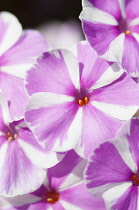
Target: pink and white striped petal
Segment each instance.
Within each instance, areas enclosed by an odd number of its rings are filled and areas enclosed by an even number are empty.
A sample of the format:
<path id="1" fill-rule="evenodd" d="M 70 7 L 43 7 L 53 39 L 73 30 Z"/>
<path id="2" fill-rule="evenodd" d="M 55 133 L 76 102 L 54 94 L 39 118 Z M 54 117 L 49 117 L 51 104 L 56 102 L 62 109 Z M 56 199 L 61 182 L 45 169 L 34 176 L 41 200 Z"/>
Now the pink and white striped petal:
<path id="1" fill-rule="evenodd" d="M 52 50 L 54 51 L 47 52 L 42 55 L 38 60 L 37 58 L 37 64 L 27 72 L 26 84 L 26 88 L 29 95 L 31 95 L 36 92 L 50 92 L 64 95 L 68 95 L 73 96 L 74 94 L 75 88 L 79 89 L 79 70 L 78 63 L 76 59 L 70 51 L 66 50 Z M 47 81 L 46 83 L 46 79 L 47 77 Z"/>
<path id="2" fill-rule="evenodd" d="M 108 12 L 103 10 L 103 11 L 99 8 L 96 7 L 91 4 L 88 3 L 87 0 L 85 0 L 83 1 L 83 10 L 80 15 L 80 19 L 85 20 L 90 22 L 94 22 L 106 24 L 113 25 L 118 25 L 118 23 L 114 16 L 113 15 L 109 13 L 106 13 Z M 84 5 L 84 4 L 90 4 L 86 6 L 84 6 Z M 101 3 L 100 5 L 102 5 Z"/>
<path id="3" fill-rule="evenodd" d="M 115 135 L 118 130 L 122 125 L 123 123 L 115 118 L 111 117 L 112 116 L 105 114 L 107 113 L 102 112 L 91 105 L 88 104 L 83 110 L 82 125 L 81 139 L 79 140 L 77 146 L 76 144 L 75 150 L 79 155 L 85 158 L 89 158 L 93 151 L 96 147 L 107 139 L 115 138 L 114 137 Z"/>
<path id="4" fill-rule="evenodd" d="M 112 57 L 112 53 L 108 52 L 109 50 L 109 44 L 110 46 L 111 42 L 114 42 L 116 38 L 120 35 L 120 31 L 117 25 L 115 26 L 107 24 L 96 22 L 97 23 L 86 21 L 84 18 L 82 21 L 84 33 L 86 34 L 86 37 L 90 44 L 97 52 L 99 56 L 103 56 L 101 55 L 106 54 L 109 59 L 110 56 L 110 58 Z M 105 37 L 104 34 L 107 34 Z M 110 61 L 114 61 L 114 59 Z M 97 34 L 99 35 L 96 35 Z"/>
<path id="5" fill-rule="evenodd" d="M 37 202 L 41 200 L 41 198 L 30 194 L 27 194 L 25 195 L 20 196 L 20 195 L 13 197 L 4 197 L 0 196 L 0 208 L 4 210 L 15 210 L 17 206 L 18 208 L 19 210 L 21 206 L 23 210 L 23 207 L 26 210 L 26 206 L 29 204 L 32 204 Z"/>
<path id="6" fill-rule="evenodd" d="M 115 17 L 115 19 L 120 19 L 122 16 L 123 10 L 125 9 L 123 3 L 122 5 L 122 1 L 118 0 L 113 0 L 112 2 L 108 0 L 105 0 L 105 2 L 102 0 L 83 0 L 83 7 L 89 7 L 87 6 L 94 7 L 96 9 L 98 9 L 102 11 Z"/>
<path id="7" fill-rule="evenodd" d="M 69 96 L 56 94 L 52 93 L 35 93 L 31 98 L 31 99 L 28 106 L 27 105 L 27 110 L 25 116 L 26 121 L 28 125 L 35 135 L 38 141 L 46 150 L 51 150 L 49 149 L 59 152 L 66 151 L 72 149 L 76 144 L 76 142 L 80 139 L 82 124 L 81 126 L 82 109 L 78 110 L 78 106 L 79 105 L 74 102 L 74 98 Z M 76 129 L 76 133 L 74 132 Z"/>
<path id="8" fill-rule="evenodd" d="M 65 155 L 67 153 L 62 153 L 62 154 L 50 151 L 47 151 L 47 152 L 42 148 L 38 146 L 40 145 L 34 146 L 28 142 L 28 143 L 22 140 L 19 140 L 18 142 L 21 147 L 25 153 L 28 158 L 32 161 L 32 163 L 41 168 L 46 169 L 51 167 L 55 165 L 60 162 Z"/>
<path id="9" fill-rule="evenodd" d="M 22 35 L 16 43 L 6 52 L 2 55 L 0 61 L 1 71 L 17 77 L 24 78 L 25 78 L 25 74 L 27 70 L 31 68 L 31 67 L 35 62 L 36 58 L 41 55 L 41 53 L 47 50 L 48 48 L 47 44 L 45 40 L 40 33 L 34 30 L 25 30 Z"/>
<path id="10" fill-rule="evenodd" d="M 81 42 L 80 42 L 70 50 L 75 54 L 78 59 L 80 70 L 80 81 L 82 89 L 83 87 L 90 90 L 88 91 L 91 91 L 91 89 L 95 89 L 109 84 L 119 78 L 124 71 L 118 67 L 117 63 L 107 62 L 101 58 L 98 57 L 96 53 L 87 41 L 83 41 Z"/>
<path id="11" fill-rule="evenodd" d="M 130 1 L 129 0 L 125 0 L 126 8 L 126 14 L 129 19 L 132 20 L 138 17 L 139 17 L 139 15 L 138 10 L 139 12 L 138 0 L 134 0 Z"/>
<path id="12" fill-rule="evenodd" d="M 122 65 L 123 69 L 124 69 L 133 77 L 139 77 L 139 70 L 138 65 L 139 67 L 139 61 L 138 57 L 139 53 L 139 43 L 133 36 L 129 35 L 127 36 L 125 36 L 124 44 L 124 48 L 122 60 Z"/>
<path id="13" fill-rule="evenodd" d="M 17 40 L 18 42 L 18 40 L 22 33 L 22 27 L 21 25 L 15 16 L 8 12 L 1 12 L 0 15 L 0 55 L 1 55 L 14 45 Z"/>
<path id="14" fill-rule="evenodd" d="M 10 142 L 7 141 L 0 149 L 1 150 L 0 157 L 0 177 L 1 175 L 0 184 L 0 195 L 7 197 L 10 197 L 29 193 L 39 188 L 40 186 L 43 182 L 46 175 L 45 171 L 35 166 L 26 156 L 22 149 L 16 141 Z"/>
<path id="15" fill-rule="evenodd" d="M 109 142 L 104 142 L 106 143 L 101 144 L 99 148 L 96 149 L 91 157 L 86 170 L 85 175 L 86 185 L 88 189 L 93 195 L 98 197 L 103 195 L 101 194 L 103 193 L 109 189 L 117 185 L 120 185 L 125 182 L 130 182 L 130 186 L 132 184 L 131 180 L 134 173 L 126 164 L 118 152 L 116 148 L 113 144 Z"/>
<path id="16" fill-rule="evenodd" d="M 9 109 L 11 118 L 13 120 L 18 120 L 23 118 L 24 117 L 25 109 L 27 105 L 28 100 L 29 100 L 24 88 L 24 80 L 22 79 L 9 74 L 1 72 L 0 75 L 0 83 L 1 89 L 3 93 L 6 97 L 8 101 L 9 105 Z"/>
<path id="17" fill-rule="evenodd" d="M 118 25 L 118 21 L 114 18 L 120 19 L 121 17 L 121 13 L 118 1 L 115 3 L 116 7 L 113 7 L 113 4 L 108 5 L 108 2 L 96 1 L 90 1 L 84 0 L 83 3 L 83 10 L 80 15 L 80 19 L 82 20 L 83 28 L 85 35 L 92 47 L 96 50 L 99 55 L 102 55 L 108 53 L 107 57 L 112 57 L 111 53 L 107 52 L 109 51 L 109 46 L 112 41 L 116 39 L 116 37 L 120 35 L 120 30 Z M 114 17 L 115 13 L 117 17 Z M 113 60 L 115 59 L 111 60 L 109 61 L 115 61 Z M 106 34 L 105 36 L 103 35 Z"/>
<path id="18" fill-rule="evenodd" d="M 118 63 L 119 66 L 121 67 L 123 52 L 124 48 L 124 44 L 125 34 L 123 33 L 119 34 L 109 45 L 109 47 L 107 46 L 109 50 L 104 53 L 101 57 L 106 60 L 108 61 L 112 61 Z"/>
<path id="19" fill-rule="evenodd" d="M 139 151 L 138 133 L 139 125 L 139 118 L 132 118 L 131 120 L 127 121 L 117 133 L 115 138 L 122 139 L 117 142 L 118 141 L 115 141 L 115 145 L 117 148 L 119 152 L 122 156 L 123 157 L 124 157 L 126 153 L 132 157 L 132 162 L 128 160 L 126 164 L 128 164 L 130 167 L 134 172 L 135 174 L 138 170 L 139 164 L 139 159 L 138 155 Z M 122 153 L 123 153 L 124 150 L 124 153 L 123 155 Z M 123 140 L 123 144 L 122 142 Z"/>
<path id="20" fill-rule="evenodd" d="M 49 169 L 48 170 L 47 177 L 48 175 L 48 180 L 45 186 L 48 187 L 48 186 L 61 192 L 64 190 L 68 189 L 69 187 L 78 185 L 79 183 L 83 181 L 83 172 L 87 163 L 87 161 L 83 159 L 76 154 L 74 150 L 69 150 L 71 151 L 68 151 L 64 158 L 63 158 L 61 162 L 60 162 L 55 166 Z M 64 167 L 64 171 L 63 169 Z"/>
<path id="21" fill-rule="evenodd" d="M 94 209 L 105 210 L 105 205 L 103 199 L 97 199 L 92 196 L 87 190 L 84 185 L 84 183 L 82 183 L 75 186 L 70 187 L 67 189 L 62 191 L 61 194 L 61 202 L 63 206 L 67 209 L 71 210 L 71 205 L 75 210 L 76 208 L 81 210 L 85 209 L 90 210 Z M 72 206 L 73 205 L 75 206 Z"/>
<path id="22" fill-rule="evenodd" d="M 2 124 L 3 124 L 7 125 L 11 120 L 11 119 L 10 115 L 7 101 L 4 95 L 0 92 L 0 126 L 1 124 L 0 128 L 2 128 Z"/>
<path id="23" fill-rule="evenodd" d="M 128 74 L 124 73 L 122 76 L 112 83 L 107 86 L 97 89 L 92 91 L 91 95 L 91 99 L 90 99 L 93 106 L 94 106 L 105 113 L 116 118 L 117 119 L 123 120 L 127 120 L 131 118 L 135 113 L 138 109 L 139 100 L 138 96 L 139 92 L 139 88 L 138 84 L 135 83 Z"/>
<path id="24" fill-rule="evenodd" d="M 113 187 L 115 188 L 110 189 L 106 192 L 103 195 L 103 196 L 105 203 L 107 209 L 114 209 L 123 210 L 124 208 L 129 210 L 138 209 L 137 203 L 138 201 L 138 191 L 137 187 L 135 187 L 131 186 L 131 183 L 126 182 L 121 185 Z"/>

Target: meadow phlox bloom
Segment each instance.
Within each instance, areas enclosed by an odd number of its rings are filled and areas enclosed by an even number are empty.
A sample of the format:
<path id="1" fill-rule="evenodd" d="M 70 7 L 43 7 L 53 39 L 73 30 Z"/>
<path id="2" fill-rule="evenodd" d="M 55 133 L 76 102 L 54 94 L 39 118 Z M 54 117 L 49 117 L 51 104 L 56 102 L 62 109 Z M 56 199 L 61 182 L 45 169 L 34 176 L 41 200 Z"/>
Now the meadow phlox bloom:
<path id="1" fill-rule="evenodd" d="M 90 158 L 87 168 L 85 172 L 86 185 L 90 192 L 96 197 L 103 197 L 105 201 L 107 209 L 118 210 L 138 210 L 139 206 L 138 207 L 139 199 L 138 201 L 139 193 L 138 195 L 139 185 L 139 126 L 139 118 L 132 118 L 130 121 L 126 122 L 124 126 L 119 130 L 116 136 L 115 140 L 108 141 L 102 144 L 95 150 L 93 154 Z"/>
<path id="2" fill-rule="evenodd" d="M 139 86 L 132 80 L 130 76 L 118 68 L 117 64 L 108 62 L 98 57 L 89 44 L 85 42 L 80 42 L 75 48 L 76 58 L 69 50 L 55 50 L 45 53 L 39 58 L 38 58 L 36 63 L 27 73 L 26 82 L 25 86 L 29 95 L 31 96 L 25 116 L 26 121 L 28 125 L 33 132 L 38 142 L 47 150 L 51 150 L 59 152 L 66 151 L 74 148 L 78 154 L 83 157 L 88 158 L 94 148 L 101 143 L 106 140 L 114 137 L 117 131 L 122 125 L 123 121 L 130 119 L 137 110 L 139 105 Z"/>
<path id="3" fill-rule="evenodd" d="M 115 61 L 133 77 L 139 77 L 139 8 L 139 4 L 138 0 L 104 0 L 83 0 L 83 10 L 80 16 L 83 25 L 83 29 L 87 39 L 91 45 L 97 52 L 101 56 L 105 59 L 109 61 Z"/>

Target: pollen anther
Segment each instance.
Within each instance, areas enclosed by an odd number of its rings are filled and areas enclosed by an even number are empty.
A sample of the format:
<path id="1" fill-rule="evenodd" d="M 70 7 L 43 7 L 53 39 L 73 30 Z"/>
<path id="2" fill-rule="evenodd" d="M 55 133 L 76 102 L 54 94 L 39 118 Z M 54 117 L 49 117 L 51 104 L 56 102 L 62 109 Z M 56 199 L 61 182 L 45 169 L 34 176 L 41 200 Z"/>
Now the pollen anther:
<path id="1" fill-rule="evenodd" d="M 17 139 L 18 137 L 18 135 L 16 134 L 14 134 L 14 139 Z"/>
<path id="2" fill-rule="evenodd" d="M 17 133 L 15 133 L 12 137 L 12 135 L 9 131 L 7 134 L 7 140 L 10 141 L 17 139 L 18 137 Z"/>
<path id="3" fill-rule="evenodd" d="M 87 105 L 89 101 L 88 97 L 85 97 L 84 100 Z"/>
<path id="4" fill-rule="evenodd" d="M 126 30 L 125 33 L 127 35 L 129 35 L 131 33 L 130 30 Z"/>
<path id="5" fill-rule="evenodd" d="M 139 178 L 137 174 L 134 174 L 132 178 L 132 183 L 135 185 L 139 186 Z"/>
<path id="6" fill-rule="evenodd" d="M 84 106 L 84 102 L 82 100 L 78 100 L 78 104 L 81 106 Z"/>
<path id="7" fill-rule="evenodd" d="M 48 192 L 46 195 L 46 201 L 53 204 L 54 203 L 58 201 L 59 197 L 59 193 L 58 193 L 55 191 L 50 191 L 52 192 Z"/>
<path id="8" fill-rule="evenodd" d="M 78 104 L 81 106 L 86 106 L 84 105 L 88 104 L 89 100 L 88 97 L 82 97 L 82 99 L 78 100 Z"/>

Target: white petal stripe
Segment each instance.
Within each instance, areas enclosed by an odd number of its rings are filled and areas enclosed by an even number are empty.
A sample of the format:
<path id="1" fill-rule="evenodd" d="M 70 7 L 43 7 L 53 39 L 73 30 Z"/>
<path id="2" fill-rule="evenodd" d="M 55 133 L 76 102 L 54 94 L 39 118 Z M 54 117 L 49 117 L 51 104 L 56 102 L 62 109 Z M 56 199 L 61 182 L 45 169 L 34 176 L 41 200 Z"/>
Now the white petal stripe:
<path id="1" fill-rule="evenodd" d="M 34 109 L 40 109 L 38 108 L 53 106 L 55 104 L 61 104 L 65 102 L 70 102 L 74 100 L 74 98 L 66 95 L 62 95 L 48 92 L 39 92 L 41 93 L 36 93 L 32 95 L 30 102 L 27 107 L 27 111 Z"/>
<path id="2" fill-rule="evenodd" d="M 122 106 L 113 104 L 109 104 L 101 102 L 94 101 L 90 103 L 98 109 L 105 113 L 110 115 L 115 118 L 121 120 L 128 120 L 134 115 L 138 108 L 138 106 Z"/>
<path id="3" fill-rule="evenodd" d="M 117 199 L 121 197 L 123 193 L 127 191 L 126 190 L 133 184 L 130 182 L 127 182 L 123 183 L 120 185 L 114 187 L 110 189 L 103 194 L 103 196 L 105 203 L 107 209 L 109 210 L 113 209 L 111 208 L 114 204 L 115 202 L 116 204 Z"/>
<path id="4" fill-rule="evenodd" d="M 84 8 L 80 15 L 80 19 L 85 20 L 90 22 L 94 22 L 106 24 L 111 25 L 118 25 L 118 23 L 116 19 L 114 19 L 114 17 L 109 14 L 102 11 L 92 6 L 93 7 L 88 7 Z"/>

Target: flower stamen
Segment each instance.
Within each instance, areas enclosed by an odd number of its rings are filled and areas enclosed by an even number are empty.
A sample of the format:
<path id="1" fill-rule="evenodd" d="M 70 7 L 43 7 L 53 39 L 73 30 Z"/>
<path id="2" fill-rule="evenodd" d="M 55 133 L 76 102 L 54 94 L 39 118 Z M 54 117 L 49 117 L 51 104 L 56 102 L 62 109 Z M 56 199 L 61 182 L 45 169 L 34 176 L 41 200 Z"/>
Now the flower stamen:
<path id="1" fill-rule="evenodd" d="M 139 176 L 136 174 L 135 173 L 132 177 L 132 183 L 137 186 L 139 186 Z"/>
<path id="2" fill-rule="evenodd" d="M 60 197 L 59 193 L 58 193 L 54 190 L 52 191 L 47 193 L 46 196 L 46 200 L 47 202 L 52 204 L 58 201 L 59 199 L 59 195 Z"/>
<path id="3" fill-rule="evenodd" d="M 82 97 L 82 99 L 78 100 L 78 104 L 81 106 L 84 106 L 89 103 L 89 98 L 87 97 Z"/>
<path id="4" fill-rule="evenodd" d="M 17 139 L 18 137 L 17 133 L 16 132 L 13 136 L 9 131 L 7 134 L 7 140 L 10 141 Z"/>
<path id="5" fill-rule="evenodd" d="M 125 33 L 127 35 L 131 34 L 131 31 L 130 30 L 126 30 Z"/>

